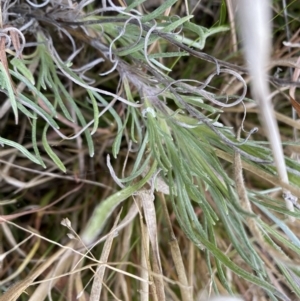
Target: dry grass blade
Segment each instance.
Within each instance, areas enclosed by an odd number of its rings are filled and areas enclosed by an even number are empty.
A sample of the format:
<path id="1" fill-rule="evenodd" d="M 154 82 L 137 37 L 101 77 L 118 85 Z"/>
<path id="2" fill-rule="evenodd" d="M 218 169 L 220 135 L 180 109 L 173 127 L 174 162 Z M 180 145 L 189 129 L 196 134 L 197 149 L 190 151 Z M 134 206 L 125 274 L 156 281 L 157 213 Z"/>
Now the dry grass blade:
<path id="1" fill-rule="evenodd" d="M 161 261 L 160 258 L 158 244 L 158 235 L 157 226 L 156 213 L 154 203 L 154 196 L 152 190 L 142 190 L 137 193 L 137 198 L 140 198 L 143 209 L 145 219 L 149 236 L 152 252 L 152 256 L 153 272 L 157 275 L 154 275 L 154 279 L 158 300 L 165 300 L 165 296 L 163 280 L 159 275 L 163 276 L 162 275 Z"/>
<path id="2" fill-rule="evenodd" d="M 78 185 L 75 185 L 77 186 L 73 189 L 69 191 L 61 197 L 50 204 L 41 208 L 36 209 L 32 209 L 27 211 L 15 214 L 7 215 L 0 215 L 0 224 L 3 222 L 15 219 L 22 216 L 35 213 L 41 212 L 46 210 L 47 209 L 52 207 L 64 199 L 68 196 L 80 190 L 81 187 L 82 189 L 82 184 Z"/>
<path id="3" fill-rule="evenodd" d="M 15 271 L 8 277 L 3 281 L 0 281 L 0 286 L 4 285 L 5 283 L 9 282 L 18 277 L 21 273 L 26 267 L 37 251 L 40 245 L 40 238 L 38 238 L 34 244 L 31 250 L 28 254 L 24 259 L 22 263 L 18 268 L 16 271 Z"/>
<path id="4" fill-rule="evenodd" d="M 141 252 L 141 268 L 140 277 L 145 280 L 145 281 L 141 282 L 140 287 L 141 294 L 140 295 L 141 301 L 149 301 L 149 294 L 150 290 L 149 289 L 149 285 L 146 281 L 150 279 L 150 270 L 149 251 L 150 240 L 149 239 L 149 233 L 145 224 L 141 222 L 141 230 L 142 242 L 141 240 L 142 248 L 143 252 Z M 154 295 L 156 299 L 154 300 L 158 300 L 156 294 Z"/>
<path id="5" fill-rule="evenodd" d="M 12 286 L 11 286 L 7 292 L 6 292 L 1 296 L 0 297 L 0 301 L 16 301 L 26 290 L 29 286 L 33 284 L 36 278 L 42 274 L 46 270 L 66 252 L 66 249 L 61 249 L 56 253 L 49 258 L 48 258 L 46 262 L 41 265 L 34 270 L 23 280 L 16 283 Z M 67 246 L 71 247 L 74 246 L 72 242 Z M 30 301 L 33 301 L 38 299 L 30 298 Z M 43 300 L 41 296 L 41 294 L 38 300 Z"/>
<path id="6" fill-rule="evenodd" d="M 300 129 L 300 124 L 290 118 L 291 101 L 297 106 L 300 64 L 298 58 L 300 20 L 296 17 L 300 7 L 300 1 L 291 1 L 285 9 L 280 1 L 189 0 L 127 0 L 0 0 L 0 140 L 3 144 L 0 156 L 0 301 L 28 300 L 33 301 L 97 301 L 101 300 L 206 301 L 212 296 L 238 294 L 246 301 L 261 300 L 299 300 L 300 257 L 299 222 L 290 223 L 287 216 L 300 218 L 298 205 L 292 213 L 282 202 L 280 192 L 284 190 L 300 197 L 300 182 L 299 143 L 292 138 L 293 128 Z M 249 68 L 245 67 L 236 30 L 240 28 L 234 21 L 234 1 L 247 12 L 242 16 L 245 46 Z M 269 13 L 258 6 L 268 3 L 273 10 L 273 50 L 270 58 L 270 28 L 265 25 Z M 276 167 L 273 158 L 282 163 L 282 151 L 272 154 L 270 141 L 284 152 L 288 181 L 285 169 Z M 273 114 L 277 119 L 281 134 L 269 131 L 276 124 Z M 250 99 L 248 87 L 251 78 L 254 99 Z M 296 68 L 293 78 L 287 71 L 289 67 Z M 289 28 L 291 35 L 284 33 L 283 27 Z M 17 111 L 20 124 L 14 124 Z"/>
<path id="7" fill-rule="evenodd" d="M 141 278 L 145 280 L 140 286 L 141 288 L 141 300 L 145 301 L 149 300 L 149 294 L 152 295 L 152 299 L 155 301 L 159 301 L 156 287 L 156 283 L 154 279 L 155 275 L 154 276 L 151 268 L 150 245 L 150 241 L 148 228 L 144 220 L 142 213 L 142 198 L 137 195 L 136 202 L 137 205 L 140 210 L 140 217 L 141 239 L 141 244 L 142 248 L 141 249 L 143 254 L 141 254 L 141 266 L 142 268 L 140 274 Z M 151 282 L 150 288 L 148 283 L 149 279 Z"/>
<path id="8" fill-rule="evenodd" d="M 243 176 L 243 169 L 240 154 L 236 153 L 234 155 L 234 160 L 233 164 L 234 170 L 234 178 L 237 192 L 241 206 L 245 211 L 251 214 L 253 214 L 252 206 L 247 194 L 247 192 L 244 181 Z M 247 217 L 246 219 L 248 228 L 252 233 L 253 237 L 260 243 L 264 246 L 265 246 L 264 240 L 261 232 L 256 222 L 253 217 Z M 241 129 L 239 129 L 238 132 L 238 136 L 240 136 Z"/>
<path id="9" fill-rule="evenodd" d="M 163 194 L 164 193 L 160 193 L 160 199 L 162 203 L 164 213 L 167 223 L 169 234 L 169 242 L 172 256 L 180 284 L 180 288 L 182 301 L 186 301 L 193 300 L 193 291 L 191 286 L 189 286 L 188 280 L 186 274 L 181 251 L 176 237 L 173 230 L 171 221 L 169 215 L 165 198 Z M 192 265 L 195 262 L 191 262 Z M 191 267 L 192 271 L 193 267 Z"/>
<path id="10" fill-rule="evenodd" d="M 250 2 L 246 0 L 238 0 L 238 14 L 240 22 L 242 34 L 244 41 L 245 54 L 252 79 L 252 93 L 258 102 L 260 109 L 262 123 L 267 133 L 271 146 L 277 170 L 281 181 L 287 184 L 289 183 L 280 135 L 273 108 L 271 102 L 266 70 L 269 64 L 271 48 L 271 28 L 270 24 L 271 14 L 271 10 L 269 6 L 269 1 L 264 1 L 256 0 Z M 283 195 L 285 199 L 287 208 L 291 211 L 294 211 L 295 197 L 287 190 L 283 189 Z"/>
<path id="11" fill-rule="evenodd" d="M 106 268 L 104 265 L 100 264 L 97 268 L 96 273 L 95 271 L 94 279 L 90 295 L 90 301 L 97 301 L 100 299 L 102 287 L 104 280 L 104 274 L 106 270 Z M 120 218 L 121 211 L 120 211 L 114 222 L 113 228 L 111 230 L 103 247 L 102 253 L 100 258 L 100 262 L 106 263 L 108 260 L 112 245 L 115 234 L 116 228 Z"/>
<path id="12" fill-rule="evenodd" d="M 262 170 L 259 170 L 252 165 L 246 162 L 242 162 L 242 168 L 246 170 L 251 172 L 256 176 L 267 181 L 275 186 L 280 186 L 287 190 L 291 191 L 295 196 L 300 198 L 300 190 L 299 188 L 295 186 L 282 181 L 275 176 L 273 176 Z M 235 158 L 231 155 L 227 153 L 220 150 L 216 150 L 216 152 L 217 156 L 229 162 L 233 163 Z"/>
<path id="13" fill-rule="evenodd" d="M 296 87 L 290 87 L 289 93 L 292 105 L 297 112 L 297 113 L 300 118 L 300 105 L 298 101 L 296 100 L 295 93 Z M 293 81 L 297 81 L 299 77 L 300 73 L 300 69 L 299 68 L 295 68 L 295 70 L 293 74 Z M 300 64 L 300 56 L 297 61 L 297 64 Z"/>
<path id="14" fill-rule="evenodd" d="M 68 249 L 63 248 L 56 252 L 53 256 L 53 260 L 52 257 L 47 260 L 44 265 L 47 265 L 47 268 L 54 264 L 55 260 L 57 262 L 50 270 L 47 274 L 44 281 L 38 285 L 34 292 L 30 297 L 29 301 L 41 301 L 45 299 L 51 290 L 59 279 L 61 274 L 70 267 L 73 256 L 73 251 L 69 249 L 75 248 L 76 244 L 76 241 L 70 241 L 66 246 Z M 39 269 L 44 272 L 45 270 L 42 265 Z"/>
<path id="15" fill-rule="evenodd" d="M 12 247 L 9 251 L 2 254 L 1 255 L 1 259 L 3 260 L 8 253 L 13 251 L 16 250 L 20 256 L 24 258 L 26 257 L 26 253 L 20 248 L 19 247 L 21 244 L 32 237 L 32 235 L 27 238 L 22 242 L 18 244 L 14 237 L 12 232 L 8 225 L 4 223 L 1 223 L 1 227 L 3 231 L 3 233 L 5 237 L 8 241 L 9 243 Z"/>

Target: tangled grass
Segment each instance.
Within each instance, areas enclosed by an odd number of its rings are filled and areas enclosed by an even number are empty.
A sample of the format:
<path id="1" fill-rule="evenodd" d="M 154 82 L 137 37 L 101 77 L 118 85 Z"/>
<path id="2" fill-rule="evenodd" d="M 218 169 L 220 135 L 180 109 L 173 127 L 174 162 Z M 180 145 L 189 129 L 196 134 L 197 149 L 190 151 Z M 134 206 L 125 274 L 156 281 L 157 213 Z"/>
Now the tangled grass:
<path id="1" fill-rule="evenodd" d="M 0 300 L 91 300 L 204 300 L 213 295 L 239 294 L 244 300 L 295 300 L 300 297 L 298 257 L 300 253 L 300 242 L 297 236 L 299 212 L 296 200 L 300 195 L 300 165 L 298 161 L 299 146 L 295 136 L 300 124 L 288 116 L 291 109 L 290 98 L 297 109 L 295 87 L 299 86 L 297 71 L 299 64 L 296 53 L 291 46 L 297 47 L 297 20 L 294 15 L 300 5 L 293 1 L 284 9 L 278 1 L 273 2 L 275 48 L 267 68 L 273 71 L 276 66 L 296 68 L 294 74 L 281 69 L 266 78 L 271 84 L 272 99 L 284 149 L 284 168 L 288 181 L 282 177 L 268 140 L 270 135 L 265 124 L 259 124 L 259 107 L 248 91 L 249 69 L 243 66 L 236 37 L 231 0 L 218 3 L 168 0 L 151 9 L 144 0 L 129 1 L 56 0 L 40 1 L 5 0 L 1 2 L 0 68 L 1 130 L 0 143 L 4 146 L 0 153 L 1 173 L 1 261 Z M 287 39 L 282 30 L 288 27 L 293 36 Z M 205 24 L 192 16 L 192 11 L 205 20 Z M 282 40 L 288 40 L 288 46 L 282 46 Z"/>

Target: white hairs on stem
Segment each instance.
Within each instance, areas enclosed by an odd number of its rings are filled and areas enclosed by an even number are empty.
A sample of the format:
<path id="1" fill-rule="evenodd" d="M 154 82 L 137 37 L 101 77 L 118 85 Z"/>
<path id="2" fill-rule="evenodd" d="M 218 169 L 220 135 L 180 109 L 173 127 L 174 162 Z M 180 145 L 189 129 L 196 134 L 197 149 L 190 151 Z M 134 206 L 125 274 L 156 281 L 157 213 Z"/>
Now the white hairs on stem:
<path id="1" fill-rule="evenodd" d="M 129 18 L 124 24 L 121 31 L 118 36 L 114 39 L 112 41 L 109 46 L 109 58 L 112 63 L 114 63 L 113 67 L 109 70 L 103 73 L 98 74 L 101 76 L 107 75 L 115 70 L 118 64 L 119 63 L 117 59 L 113 58 L 114 54 L 113 55 L 113 50 L 112 48 L 115 42 L 119 39 L 125 34 L 126 28 L 129 22 L 133 19 L 137 20 L 139 24 L 139 27 L 140 31 L 139 36 L 137 40 L 131 47 L 135 46 L 140 40 L 142 35 L 142 26 L 140 20 L 134 16 L 130 18 Z"/>
<path id="2" fill-rule="evenodd" d="M 50 2 L 50 0 L 46 0 L 45 2 L 41 4 L 37 4 L 30 1 L 31 0 L 26 0 L 27 3 L 36 8 L 40 8 L 45 6 L 49 4 Z"/>
<path id="3" fill-rule="evenodd" d="M 107 96 L 110 96 L 130 106 L 135 107 L 141 107 L 142 105 L 143 104 L 139 104 L 129 101 L 122 97 L 108 91 L 97 88 L 90 86 L 83 82 L 70 75 L 62 66 L 64 64 L 53 46 L 49 40 L 48 42 L 48 48 L 50 53 L 51 51 L 53 61 L 55 62 L 58 69 L 69 79 L 73 82 L 86 89 L 94 91 Z"/>

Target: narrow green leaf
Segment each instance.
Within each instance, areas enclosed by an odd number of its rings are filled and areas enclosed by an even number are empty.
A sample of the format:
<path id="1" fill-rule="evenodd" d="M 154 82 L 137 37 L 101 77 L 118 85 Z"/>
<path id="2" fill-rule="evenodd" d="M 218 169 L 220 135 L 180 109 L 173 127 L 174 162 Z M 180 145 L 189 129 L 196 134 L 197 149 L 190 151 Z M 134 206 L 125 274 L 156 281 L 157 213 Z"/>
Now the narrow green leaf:
<path id="1" fill-rule="evenodd" d="M 23 94 L 21 94 L 20 93 L 19 98 L 24 101 L 24 104 L 23 104 L 26 108 L 26 106 L 31 109 L 44 119 L 49 124 L 54 128 L 59 129 L 59 127 L 55 120 L 46 112 L 35 103 L 28 98 Z"/>
<path id="2" fill-rule="evenodd" d="M 132 3 L 128 5 L 126 9 L 125 8 L 125 12 L 128 12 L 132 9 L 138 6 L 148 0 L 135 0 L 137 1 L 132 1 Z"/>
<path id="3" fill-rule="evenodd" d="M 213 27 L 209 29 L 205 32 L 205 38 L 206 38 L 214 34 L 222 32 L 227 31 L 230 29 L 228 26 L 219 26 L 217 27 Z"/>
<path id="4" fill-rule="evenodd" d="M 210 36 L 217 33 L 227 31 L 229 30 L 229 27 L 225 26 L 221 26 L 215 27 L 208 29 L 199 25 L 195 24 L 191 22 L 186 22 L 183 27 L 195 33 L 199 36 L 199 41 L 196 43 L 190 43 L 190 46 L 196 47 L 200 49 L 203 49 L 205 45 L 206 39 Z"/>
<path id="5" fill-rule="evenodd" d="M 136 191 L 143 187 L 150 179 L 156 170 L 157 164 L 155 161 L 146 176 L 141 180 L 135 184 L 131 185 L 112 195 L 105 200 L 100 203 L 95 209 L 82 234 L 81 237 L 85 244 L 89 244 L 95 240 L 97 236 L 101 233 L 106 222 L 116 207 L 129 197 L 133 195 Z"/>
<path id="6" fill-rule="evenodd" d="M 17 102 L 17 105 L 18 109 L 28 117 L 32 119 L 38 118 L 35 116 L 29 111 L 19 102 Z"/>
<path id="7" fill-rule="evenodd" d="M 142 19 L 141 19 L 143 23 L 146 22 L 148 22 L 158 17 L 163 15 L 163 14 L 166 10 L 167 9 L 173 5 L 178 1 L 176 0 L 166 0 L 168 1 L 163 1 L 161 5 L 156 9 L 152 12 L 142 17 Z"/>
<path id="8" fill-rule="evenodd" d="M 116 122 L 118 127 L 118 131 L 119 137 L 118 134 L 114 141 L 112 149 L 112 153 L 114 157 L 115 158 L 116 158 L 120 148 L 121 142 L 120 134 L 119 133 L 123 132 L 123 129 L 122 122 L 119 116 L 116 111 L 112 108 L 109 108 L 108 112 L 109 111 L 113 117 L 115 122 Z M 93 91 L 94 92 L 92 92 L 96 99 L 98 99 L 100 103 L 101 103 L 106 106 L 108 105 L 108 102 L 99 94 Z"/>
<path id="9" fill-rule="evenodd" d="M 132 173 L 135 173 L 138 169 L 141 162 L 143 160 L 147 161 L 149 159 L 144 159 L 144 155 L 149 141 L 149 135 L 148 131 L 144 134 L 144 138 L 143 141 L 141 145 L 133 166 Z"/>
<path id="10" fill-rule="evenodd" d="M 52 149 L 49 144 L 48 142 L 46 133 L 47 133 L 48 126 L 47 124 L 44 128 L 42 138 L 42 142 L 45 149 L 45 150 L 49 156 L 58 167 L 61 170 L 65 173 L 66 172 L 66 168 L 62 162 Z"/>
<path id="11" fill-rule="evenodd" d="M 86 140 L 88 145 L 89 153 L 90 156 L 93 157 L 95 152 L 94 147 L 94 145 L 92 137 L 90 132 L 89 129 L 86 129 L 84 132 Z M 76 115 L 77 115 L 80 122 L 83 127 L 85 127 L 87 123 L 80 109 L 76 106 L 74 108 Z"/>
<path id="12" fill-rule="evenodd" d="M 207 30 L 207 29 L 199 25 L 195 24 L 191 22 L 188 22 L 184 24 L 184 28 L 189 30 L 195 33 L 199 36 L 198 44 L 200 49 L 203 49 L 205 45 L 205 33 Z"/>
<path id="13" fill-rule="evenodd" d="M 226 2 L 227 1 L 223 0 L 222 1 L 220 9 L 220 13 L 219 22 L 218 21 L 220 27 L 221 26 L 224 24 L 225 24 L 227 13 L 227 9 Z"/>
<path id="14" fill-rule="evenodd" d="M 137 44 L 132 47 L 130 47 L 127 49 L 117 52 L 118 56 L 135 55 L 134 53 L 139 51 L 143 50 L 145 46 L 145 42 L 144 39 L 140 39 L 142 40 Z M 148 42 L 147 45 L 148 46 L 150 45 L 159 39 L 159 37 L 154 35 L 151 35 L 147 42 Z"/>
<path id="15" fill-rule="evenodd" d="M 174 57 L 189 56 L 190 55 L 186 52 L 165 52 L 163 53 L 159 53 L 149 54 L 148 57 L 150 59 L 165 58 Z"/>
<path id="16" fill-rule="evenodd" d="M 91 91 L 87 90 L 89 91 L 87 91 L 89 95 L 92 102 L 93 110 L 94 119 L 94 123 L 93 128 L 91 134 L 92 135 L 97 131 L 99 123 L 99 117 L 98 119 L 99 114 L 99 111 L 97 102 L 94 96 Z"/>
<path id="17" fill-rule="evenodd" d="M 210 242 L 207 240 L 202 239 L 202 242 L 207 249 L 212 252 L 212 254 L 222 262 L 225 266 L 229 268 L 238 275 L 251 282 L 265 289 L 266 290 L 271 292 L 283 300 L 289 301 L 290 299 L 284 294 L 277 290 L 276 289 L 275 287 L 265 280 L 261 279 L 258 277 L 248 272 L 233 262 L 232 262 L 228 256 L 224 254 L 215 246 Z"/>
<path id="18" fill-rule="evenodd" d="M 0 144 L 2 144 L 7 145 L 19 150 L 22 153 L 30 160 L 35 163 L 39 165 L 41 165 L 40 161 L 26 149 L 26 148 L 19 144 L 10 140 L 8 140 L 4 138 L 0 137 Z"/>
<path id="19" fill-rule="evenodd" d="M 163 64 L 154 59 L 150 59 L 151 62 L 155 65 L 159 67 L 159 68 L 168 72 L 169 72 L 173 71 L 167 67 Z"/>
<path id="20" fill-rule="evenodd" d="M 164 27 L 161 31 L 161 32 L 165 33 L 169 33 L 173 31 L 184 23 L 191 19 L 192 17 L 193 19 L 193 15 L 190 15 L 186 16 L 175 21 L 171 22 L 172 23 Z"/>
<path id="21" fill-rule="evenodd" d="M 42 159 L 39 151 L 38 144 L 36 138 L 37 122 L 37 118 L 35 118 L 32 122 L 32 131 L 31 135 L 32 139 L 32 143 L 35 154 L 40 163 L 43 167 L 44 168 L 46 168 L 46 166 Z M 35 117 L 36 117 L 36 113 L 35 112 Z"/>
<path id="22" fill-rule="evenodd" d="M 56 110 L 51 103 L 44 95 L 44 94 L 37 90 L 37 88 L 33 85 L 32 85 L 30 81 L 22 75 L 12 70 L 10 70 L 11 75 L 12 75 L 18 79 L 22 82 L 27 86 L 29 90 L 42 100 L 51 112 L 52 115 L 54 116 L 58 115 L 57 114 Z"/>
<path id="23" fill-rule="evenodd" d="M 10 61 L 12 65 L 16 67 L 17 70 L 21 73 L 30 81 L 32 85 L 35 85 L 35 80 L 32 73 L 26 66 L 22 60 L 18 58 L 14 58 Z"/>
<path id="24" fill-rule="evenodd" d="M 4 67 L 2 62 L 0 60 L 0 69 L 1 73 L 0 77 L 3 79 L 1 79 L 2 87 L 4 84 L 4 88 L 7 90 L 10 102 L 14 113 L 15 119 L 16 124 L 18 124 L 18 111 L 17 104 L 15 96 L 12 85 L 11 86 L 11 81 Z"/>
<path id="25" fill-rule="evenodd" d="M 151 155 L 149 155 L 145 160 L 138 171 L 134 172 L 132 172 L 130 176 L 125 178 L 119 179 L 118 179 L 121 183 L 125 183 L 130 182 L 143 173 L 144 169 L 145 171 L 146 169 L 149 164 L 151 157 Z"/>
<path id="26" fill-rule="evenodd" d="M 300 280 L 299 276 L 296 275 L 291 268 L 286 267 L 283 263 L 281 263 L 278 259 L 274 258 L 285 277 L 294 293 L 299 297 L 300 297 Z"/>
<path id="27" fill-rule="evenodd" d="M 55 70 L 51 70 L 53 78 L 49 75 L 49 80 L 52 86 L 52 90 L 54 94 L 55 98 L 55 101 L 57 101 L 59 106 L 61 109 L 65 117 L 72 122 L 74 122 L 74 120 L 71 116 L 61 97 L 61 91 L 59 91 L 59 87 L 62 86 L 58 83 L 62 83 L 61 82 L 56 74 L 57 71 Z"/>
<path id="28" fill-rule="evenodd" d="M 59 80 L 58 82 L 60 88 L 72 105 L 78 118 L 80 122 L 83 127 L 86 126 L 87 123 L 81 111 L 78 107 L 73 99 L 66 90 L 63 86 Z M 70 77 L 81 83 L 84 83 L 81 78 L 76 75 L 67 65 L 57 60 L 57 64 L 66 72 L 70 75 Z M 93 157 L 95 152 L 94 147 L 94 145 L 91 134 L 88 128 L 84 132 L 88 146 L 90 156 Z M 95 95 L 99 94 L 94 91 L 91 92 Z"/>
<path id="29" fill-rule="evenodd" d="M 260 209 L 271 219 L 272 219 L 275 224 L 284 232 L 294 245 L 298 247 L 300 252 L 300 241 L 296 235 L 294 233 L 287 225 L 286 223 L 282 221 L 270 212 L 270 211 L 265 209 L 264 207 L 257 204 Z"/>

